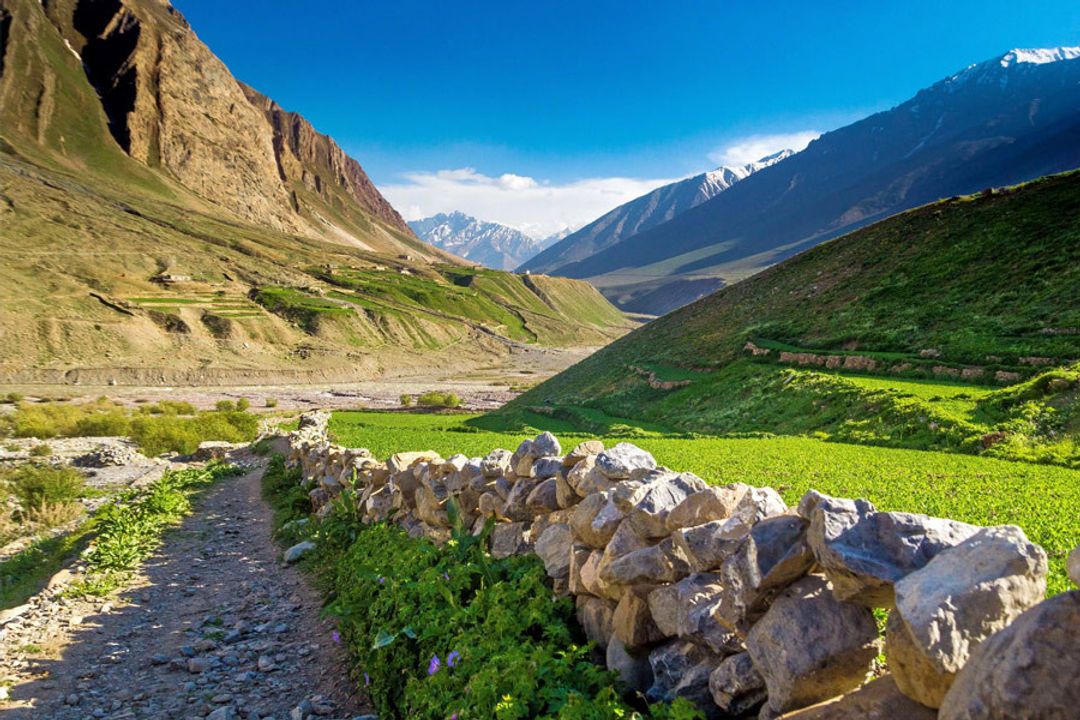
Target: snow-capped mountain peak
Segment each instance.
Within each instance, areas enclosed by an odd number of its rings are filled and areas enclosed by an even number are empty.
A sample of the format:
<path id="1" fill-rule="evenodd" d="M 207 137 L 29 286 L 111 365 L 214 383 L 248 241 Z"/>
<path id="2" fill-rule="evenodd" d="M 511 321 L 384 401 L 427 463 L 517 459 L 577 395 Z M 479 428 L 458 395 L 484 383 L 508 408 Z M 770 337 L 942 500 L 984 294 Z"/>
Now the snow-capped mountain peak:
<path id="1" fill-rule="evenodd" d="M 428 218 L 409 222 L 409 225 L 421 240 L 471 261 L 498 269 L 511 270 L 541 251 L 544 247 L 541 242 L 513 228 L 496 223 L 482 221 L 458 211 L 442 213 Z"/>
<path id="2" fill-rule="evenodd" d="M 1047 48 L 1013 49 L 998 57 L 982 62 L 973 64 L 934 86 L 945 86 L 952 90 L 961 85 L 971 82 L 981 84 L 1000 83 L 1003 88 L 1007 85 L 1009 73 L 1058 62 L 1080 59 L 1080 47 Z"/>

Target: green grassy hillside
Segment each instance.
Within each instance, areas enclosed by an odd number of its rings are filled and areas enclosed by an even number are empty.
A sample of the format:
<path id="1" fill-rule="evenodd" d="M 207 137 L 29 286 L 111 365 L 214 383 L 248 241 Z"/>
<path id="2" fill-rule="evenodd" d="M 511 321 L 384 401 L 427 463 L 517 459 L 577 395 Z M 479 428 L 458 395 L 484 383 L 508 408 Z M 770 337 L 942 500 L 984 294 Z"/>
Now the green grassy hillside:
<path id="1" fill-rule="evenodd" d="M 992 194 L 944 200 L 894 217 L 818 247 L 639 329 L 519 398 L 487 422 L 512 424 L 529 408 L 612 424 L 648 422 L 683 431 L 821 433 L 835 439 L 918 448 L 932 447 L 1076 464 L 1077 371 L 1069 368 L 1080 358 L 1080 174 L 1068 173 Z"/>

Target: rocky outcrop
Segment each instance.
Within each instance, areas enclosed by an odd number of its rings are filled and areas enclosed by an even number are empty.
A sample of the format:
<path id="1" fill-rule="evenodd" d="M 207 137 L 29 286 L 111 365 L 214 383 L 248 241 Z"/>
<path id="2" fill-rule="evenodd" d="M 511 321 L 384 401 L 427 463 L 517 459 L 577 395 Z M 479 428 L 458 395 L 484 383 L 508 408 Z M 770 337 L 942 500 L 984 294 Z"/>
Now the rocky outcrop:
<path id="1" fill-rule="evenodd" d="M 374 218 L 406 237 L 413 237 L 405 222 L 375 188 L 357 162 L 342 151 L 332 139 L 315 131 L 300 115 L 283 111 L 277 104 L 236 80 L 225 65 L 199 40 L 179 11 L 163 0 L 78 0 L 68 3 L 48 3 L 45 9 L 49 19 L 81 61 L 89 81 L 97 92 L 114 140 L 126 154 L 151 168 L 159 168 L 202 199 L 255 224 L 284 232 L 337 240 L 354 233 L 357 228 L 333 226 L 299 207 L 292 184 L 301 185 L 348 215 L 353 210 Z M 361 238 L 373 235 L 370 229 L 355 234 Z"/>
<path id="2" fill-rule="evenodd" d="M 1045 590 L 1046 555 L 1014 526 L 984 528 L 916 514 L 877 511 L 872 504 L 807 492 L 794 510 L 773 490 L 738 484 L 709 488 L 696 476 L 659 467 L 649 452 L 626 442 L 607 449 L 599 442 L 581 443 L 568 454 L 549 432 L 522 442 L 515 451 L 494 450 L 485 457 L 443 459 L 431 451 L 398 453 L 381 463 L 366 452 L 327 444 L 325 415 L 304 417 L 290 440 L 289 464 L 298 467 L 319 515 L 328 511 L 334 494 L 353 492 L 365 522 L 392 519 L 414 536 L 442 543 L 451 537 L 450 501 L 465 527 L 477 533 L 494 517 L 489 549 L 493 557 L 537 553 L 558 595 L 574 595 L 581 627 L 607 663 L 631 687 L 653 700 L 691 699 L 710 717 L 737 717 L 763 706 L 762 719 L 795 712 L 795 717 L 933 717 L 927 706 L 974 707 L 988 698 L 1003 708 L 1051 679 L 1040 663 L 1074 672 L 1075 617 L 1056 611 L 1015 628 L 1045 603 L 1011 621 L 1040 600 Z M 895 676 L 863 686 L 882 648 L 872 609 L 891 608 L 886 640 Z M 1007 671 L 1022 679 L 1021 690 L 993 690 Z M 988 644 L 1014 659 L 984 659 Z M 1052 645 L 1049 627 L 1068 641 Z M 984 675 L 964 680 L 974 663 Z M 958 717 L 1011 717 L 993 712 Z M 1016 642 L 1001 637 L 1009 632 L 1020 633 Z M 965 700 L 950 701 L 961 686 Z"/>

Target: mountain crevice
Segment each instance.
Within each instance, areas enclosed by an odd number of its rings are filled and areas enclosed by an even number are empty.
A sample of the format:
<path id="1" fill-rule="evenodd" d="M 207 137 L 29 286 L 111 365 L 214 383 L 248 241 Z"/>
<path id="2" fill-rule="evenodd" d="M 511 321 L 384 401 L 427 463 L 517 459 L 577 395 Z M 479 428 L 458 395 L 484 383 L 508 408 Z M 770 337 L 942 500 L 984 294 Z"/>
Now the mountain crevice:
<path id="1" fill-rule="evenodd" d="M 97 91 L 107 118 L 110 132 L 126 153 L 131 151 L 131 130 L 128 123 L 129 114 L 135 109 L 138 69 L 133 58 L 139 43 L 141 28 L 137 19 L 117 0 L 85 0 L 76 5 L 72 18 L 74 29 L 85 38 L 82 58 L 85 71 L 91 84 Z"/>

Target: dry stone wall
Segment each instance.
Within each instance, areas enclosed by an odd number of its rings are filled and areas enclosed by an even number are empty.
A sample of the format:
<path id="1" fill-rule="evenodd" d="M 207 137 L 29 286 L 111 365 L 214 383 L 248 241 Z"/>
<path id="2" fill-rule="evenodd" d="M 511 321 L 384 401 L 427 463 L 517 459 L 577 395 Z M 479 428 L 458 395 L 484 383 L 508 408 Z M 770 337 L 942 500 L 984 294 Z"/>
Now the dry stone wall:
<path id="1" fill-rule="evenodd" d="M 808 492 L 796 507 L 788 507 L 775 490 L 734 483 L 712 488 L 697 476 L 660 467 L 649 453 L 629 443 L 584 442 L 567 452 L 550 432 L 522 442 L 516 450 L 494 449 L 484 458 L 402 451 L 381 462 L 366 450 L 339 447 L 326 441 L 327 413 L 307 414 L 288 439 L 288 464 L 300 468 L 315 508 L 325 514 L 330 498 L 346 489 L 357 494 L 367 522 L 393 519 L 413 536 L 444 542 L 451 534 L 447 503 L 456 502 L 463 519 L 479 533 L 489 515 L 496 518 L 489 551 L 497 557 L 534 552 L 542 559 L 558 595 L 575 597 L 579 621 L 604 660 L 630 688 L 657 702 L 688 697 L 711 717 L 885 717 L 904 707 L 904 716 L 948 719 L 1068 717 L 1080 704 L 1080 594 L 1074 590 L 1046 601 L 1047 555 L 1016 526 L 982 527 L 918 514 L 878 511 L 872 503 Z M 884 647 L 891 677 L 863 686 L 883 670 L 877 665 L 882 642 L 873 610 L 888 610 Z M 1072 579 L 1080 581 L 1080 548 L 1068 562 Z"/>

